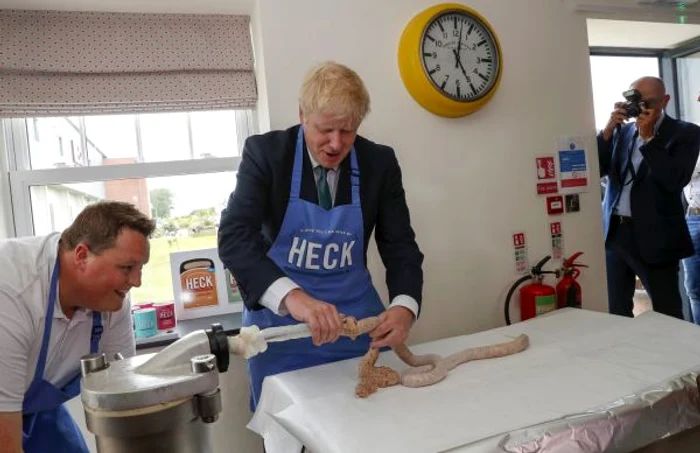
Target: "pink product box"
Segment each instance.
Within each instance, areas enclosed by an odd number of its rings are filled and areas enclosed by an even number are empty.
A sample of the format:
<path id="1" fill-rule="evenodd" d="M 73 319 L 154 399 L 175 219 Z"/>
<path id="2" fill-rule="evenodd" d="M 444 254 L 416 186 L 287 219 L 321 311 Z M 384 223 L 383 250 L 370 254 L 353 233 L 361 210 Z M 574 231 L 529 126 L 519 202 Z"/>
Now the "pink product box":
<path id="1" fill-rule="evenodd" d="M 176 324 L 175 311 L 174 307 L 174 303 L 170 302 L 171 303 L 159 304 L 154 305 L 156 312 L 157 322 L 157 326 L 158 330 L 169 330 L 174 328 Z"/>

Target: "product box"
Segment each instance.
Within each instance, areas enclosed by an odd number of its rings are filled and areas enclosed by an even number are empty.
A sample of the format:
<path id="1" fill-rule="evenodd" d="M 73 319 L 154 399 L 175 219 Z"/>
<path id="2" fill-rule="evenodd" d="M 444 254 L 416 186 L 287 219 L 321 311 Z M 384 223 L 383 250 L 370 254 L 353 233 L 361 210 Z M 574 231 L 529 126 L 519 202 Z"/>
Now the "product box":
<path id="1" fill-rule="evenodd" d="M 191 319 L 229 313 L 241 312 L 243 308 L 242 299 L 235 280 L 224 267 L 218 256 L 217 248 L 180 252 L 174 252 L 170 254 L 170 259 L 175 309 L 175 314 L 178 320 Z"/>

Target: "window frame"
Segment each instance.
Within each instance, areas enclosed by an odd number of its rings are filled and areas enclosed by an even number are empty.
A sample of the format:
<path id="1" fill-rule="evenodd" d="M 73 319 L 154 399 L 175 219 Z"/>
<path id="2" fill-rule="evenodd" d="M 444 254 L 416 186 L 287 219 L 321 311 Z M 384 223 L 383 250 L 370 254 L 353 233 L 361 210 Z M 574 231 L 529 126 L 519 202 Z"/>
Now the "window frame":
<path id="1" fill-rule="evenodd" d="M 594 56 L 627 57 L 652 57 L 657 59 L 659 73 L 659 77 L 664 80 L 667 86 L 667 90 L 675 88 L 669 85 L 676 85 L 675 67 L 669 66 L 666 58 L 664 49 L 632 48 L 608 47 L 598 47 L 594 46 L 589 48 L 589 57 Z M 672 79 L 672 84 L 667 83 L 670 76 Z M 668 111 L 671 115 L 675 115 L 675 111 Z M 669 106 L 671 109 L 675 109 L 675 106 Z"/>
<path id="2" fill-rule="evenodd" d="M 10 230 L 8 235 L 16 237 L 35 235 L 30 191 L 32 186 L 41 186 L 98 182 L 126 179 L 138 179 L 226 172 L 236 172 L 240 164 L 243 145 L 246 138 L 257 133 L 256 111 L 253 109 L 235 111 L 238 150 L 240 155 L 232 157 L 212 157 L 184 160 L 149 162 L 144 162 L 86 167 L 71 167 L 40 169 L 31 169 L 28 129 L 31 118 L 1 119 L 0 144 L 4 149 L 0 161 L 4 157 L 9 186 L 9 197 L 2 197 L 4 205 L 8 207 L 13 218 L 6 222 Z"/>
<path id="3" fill-rule="evenodd" d="M 672 101 L 667 107 L 666 110 L 670 115 L 676 117 L 677 107 L 675 103 L 675 88 L 677 83 L 675 71 L 675 65 L 670 63 L 666 57 L 666 53 L 664 49 L 639 48 L 615 47 L 602 47 L 594 46 L 589 48 L 589 56 L 633 57 L 653 57 L 657 59 L 659 72 L 659 76 L 665 83 L 667 91 L 671 95 Z"/>
<path id="4" fill-rule="evenodd" d="M 680 98 L 681 88 L 678 73 L 678 65 L 679 60 L 690 55 L 700 52 L 700 36 L 693 39 L 673 49 L 671 49 L 665 52 L 664 57 L 668 62 L 673 71 L 673 91 L 670 92 L 676 115 L 674 116 L 682 120 L 688 120 L 682 117 L 681 101 Z"/>
<path id="5" fill-rule="evenodd" d="M 595 86 L 593 86 L 592 57 L 611 57 L 634 58 L 656 59 L 659 77 L 664 79 L 664 74 L 669 72 L 665 71 L 662 59 L 663 57 L 663 49 L 630 48 L 608 47 L 603 47 L 593 46 L 589 48 L 589 70 L 591 73 L 591 91 L 595 111 Z M 670 105 L 665 109 L 671 116 L 675 116 L 674 106 Z M 596 133 L 599 132 L 598 127 L 596 121 Z"/>
<path id="6" fill-rule="evenodd" d="M 678 77 L 678 60 L 684 57 L 695 53 L 700 52 L 700 36 L 672 49 L 625 48 L 617 47 L 601 47 L 595 46 L 589 47 L 589 56 L 611 56 L 634 57 L 657 57 L 659 64 L 659 73 L 661 78 L 665 83 L 667 94 L 671 95 L 671 100 L 667 106 L 666 111 L 670 116 L 684 120 L 681 116 L 680 93 L 681 89 Z"/>

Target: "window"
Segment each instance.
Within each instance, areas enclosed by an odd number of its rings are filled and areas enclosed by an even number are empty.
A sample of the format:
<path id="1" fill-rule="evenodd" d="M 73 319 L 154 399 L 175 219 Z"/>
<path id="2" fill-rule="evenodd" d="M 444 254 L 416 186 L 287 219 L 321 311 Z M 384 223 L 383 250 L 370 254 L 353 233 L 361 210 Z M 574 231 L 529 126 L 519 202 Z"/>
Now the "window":
<path id="1" fill-rule="evenodd" d="M 198 112 L 15 119 L 5 120 L 10 169 L 10 181 L 17 236 L 48 234 L 66 228 L 86 205 L 101 200 L 128 201 L 156 220 L 157 228 L 151 242 L 151 261 L 144 267 L 142 287 L 131 290 L 132 298 L 136 303 L 170 301 L 173 297 L 169 258 L 171 252 L 215 248 L 220 214 L 235 186 L 237 168 L 244 139 L 254 132 L 251 110 Z"/>
<path id="2" fill-rule="evenodd" d="M 695 53 L 678 59 L 679 104 L 680 103 L 681 118 L 686 121 L 693 122 L 700 125 L 700 52 Z"/>
<path id="3" fill-rule="evenodd" d="M 30 165 L 32 170 L 66 167 L 93 166 L 143 162 L 157 162 L 198 159 L 208 157 L 235 157 L 241 145 L 236 140 L 236 111 L 215 111 L 207 112 L 169 113 L 125 115 L 105 115 L 85 117 L 53 117 L 32 119 L 34 132 L 27 143 L 30 156 Z M 70 155 L 64 155 L 62 143 L 69 143 Z"/>
<path id="4" fill-rule="evenodd" d="M 616 102 L 624 101 L 622 94 L 634 80 L 644 76 L 659 76 L 659 59 L 655 57 L 623 56 L 594 56 L 590 56 L 596 130 L 600 130 L 604 128 L 608 121 L 612 110 Z"/>

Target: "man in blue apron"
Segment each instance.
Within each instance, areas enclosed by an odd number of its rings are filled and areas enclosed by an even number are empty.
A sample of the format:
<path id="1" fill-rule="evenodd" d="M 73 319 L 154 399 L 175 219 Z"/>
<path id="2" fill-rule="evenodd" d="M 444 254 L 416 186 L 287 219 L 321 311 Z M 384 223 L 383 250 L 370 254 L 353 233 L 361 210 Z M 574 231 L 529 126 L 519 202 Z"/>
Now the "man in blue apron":
<path id="1" fill-rule="evenodd" d="M 80 393 L 80 357 L 88 353 L 103 352 L 111 358 L 117 351 L 128 357 L 135 353 L 130 307 L 125 299 L 131 287 L 140 286 L 142 266 L 149 260 L 149 238 L 155 227 L 152 221 L 130 204 L 118 202 L 103 202 L 86 207 L 63 233 L 40 237 L 19 238 L 0 242 L 0 346 L 0 451 L 11 453 L 84 453 L 89 452 L 83 436 L 63 404 Z"/>
<path id="2" fill-rule="evenodd" d="M 251 384 L 251 409 L 257 407 L 264 377 L 283 372 L 363 355 L 371 345 L 375 347 L 391 346 L 404 342 L 420 308 L 423 279 L 422 270 L 423 256 L 418 247 L 412 230 L 398 163 L 393 150 L 358 136 L 357 131 L 369 108 L 369 96 L 362 81 L 354 71 L 340 64 L 328 62 L 313 69 L 307 76 L 301 89 L 299 110 L 300 124 L 289 129 L 252 137 L 246 141 L 236 187 L 222 215 L 219 232 L 219 255 L 238 283 L 245 303 L 244 326 L 255 325 L 261 328 L 306 323 L 311 327 L 312 338 L 270 344 L 266 352 L 248 361 Z M 384 266 L 391 303 L 386 311 L 372 283 L 366 262 L 367 246 L 373 231 Z M 354 341 L 340 336 L 342 315 L 360 318 L 379 315 L 383 322 L 369 335 Z"/>

